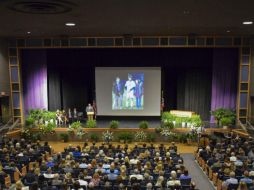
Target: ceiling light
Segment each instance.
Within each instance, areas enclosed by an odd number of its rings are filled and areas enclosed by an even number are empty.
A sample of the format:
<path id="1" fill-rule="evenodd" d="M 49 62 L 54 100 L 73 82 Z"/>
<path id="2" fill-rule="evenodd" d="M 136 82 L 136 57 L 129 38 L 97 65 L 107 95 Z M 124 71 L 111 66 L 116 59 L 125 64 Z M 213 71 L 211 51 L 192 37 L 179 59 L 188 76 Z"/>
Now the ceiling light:
<path id="1" fill-rule="evenodd" d="M 228 30 L 225 32 L 229 33 L 232 31 Z"/>
<path id="2" fill-rule="evenodd" d="M 31 34 L 30 30 L 29 32 L 28 30 L 27 34 Z"/>
<path id="3" fill-rule="evenodd" d="M 183 14 L 187 15 L 191 13 L 190 12 L 189 10 L 185 10 L 184 9 Z"/>
<path id="4" fill-rule="evenodd" d="M 75 26 L 77 24 L 70 22 L 64 24 L 67 26 Z"/>
<path id="5" fill-rule="evenodd" d="M 245 21 L 241 24 L 248 25 L 250 25 L 254 23 L 251 21 Z"/>

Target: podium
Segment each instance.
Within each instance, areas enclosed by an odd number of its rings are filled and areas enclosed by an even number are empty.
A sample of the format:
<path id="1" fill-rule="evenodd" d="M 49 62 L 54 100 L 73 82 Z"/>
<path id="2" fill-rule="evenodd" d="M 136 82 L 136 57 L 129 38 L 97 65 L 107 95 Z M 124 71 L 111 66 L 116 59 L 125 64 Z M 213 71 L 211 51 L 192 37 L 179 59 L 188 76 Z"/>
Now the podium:
<path id="1" fill-rule="evenodd" d="M 93 120 L 94 112 L 87 112 L 87 116 L 88 120 Z"/>

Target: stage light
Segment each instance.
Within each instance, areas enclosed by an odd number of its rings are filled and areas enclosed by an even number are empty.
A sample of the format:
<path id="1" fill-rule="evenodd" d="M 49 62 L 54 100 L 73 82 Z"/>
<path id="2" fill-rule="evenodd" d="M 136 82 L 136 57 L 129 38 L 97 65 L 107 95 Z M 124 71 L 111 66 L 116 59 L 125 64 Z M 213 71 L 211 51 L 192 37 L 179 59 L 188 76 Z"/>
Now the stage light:
<path id="1" fill-rule="evenodd" d="M 72 22 L 69 22 L 64 24 L 67 26 L 75 26 L 76 24 Z"/>
<path id="2" fill-rule="evenodd" d="M 246 25 L 250 25 L 254 23 L 251 21 L 244 21 L 243 24 Z"/>

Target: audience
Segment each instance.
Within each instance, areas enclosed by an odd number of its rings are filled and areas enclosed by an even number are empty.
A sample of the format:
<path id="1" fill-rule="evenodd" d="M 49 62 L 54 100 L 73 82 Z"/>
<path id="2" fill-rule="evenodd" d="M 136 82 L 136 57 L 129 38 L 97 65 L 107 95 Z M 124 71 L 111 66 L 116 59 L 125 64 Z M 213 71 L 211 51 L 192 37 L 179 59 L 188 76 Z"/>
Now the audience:
<path id="1" fill-rule="evenodd" d="M 240 137 L 232 134 L 230 138 L 210 138 L 210 143 L 206 146 L 199 147 L 197 151 L 199 155 L 207 164 L 212 170 L 214 172 L 218 173 L 219 179 L 223 181 L 222 186 L 223 189 L 233 189 L 231 188 L 238 189 L 254 189 L 253 178 L 254 180 L 254 141 L 252 137 L 246 138 Z M 180 180 L 181 178 L 183 175 L 181 175 Z"/>
<path id="2" fill-rule="evenodd" d="M 167 187 L 182 186 L 182 180 L 191 180 L 188 170 L 184 167 L 182 158 L 177 152 L 177 148 L 175 144 L 168 146 L 162 144 L 158 146 L 143 144 L 142 146 L 136 145 L 130 148 L 127 144 L 123 146 L 115 146 L 111 144 L 103 144 L 98 146 L 94 143 L 90 146 L 85 142 L 83 147 L 74 147 L 70 144 L 62 153 L 54 153 L 46 141 L 43 146 L 40 142 L 34 143 L 23 139 L 19 140 L 9 139 L 3 139 L 0 143 L 0 175 L 6 176 L 11 174 L 12 182 L 11 189 L 37 189 L 46 190 L 48 186 L 57 189 L 71 189 L 75 190 L 90 189 L 117 189 L 122 190 L 127 188 L 131 190 L 142 189 L 152 190 L 155 186 L 158 189 L 163 189 Z M 13 172 L 17 172 L 20 177 L 21 181 L 15 182 L 13 178 Z M 25 166 L 30 169 L 24 175 L 19 171 Z M 247 183 L 249 174 L 246 172 L 242 182 Z M 195 189 L 194 182 L 188 186 L 191 189 Z M 28 167 L 30 162 L 36 162 L 32 167 Z"/>

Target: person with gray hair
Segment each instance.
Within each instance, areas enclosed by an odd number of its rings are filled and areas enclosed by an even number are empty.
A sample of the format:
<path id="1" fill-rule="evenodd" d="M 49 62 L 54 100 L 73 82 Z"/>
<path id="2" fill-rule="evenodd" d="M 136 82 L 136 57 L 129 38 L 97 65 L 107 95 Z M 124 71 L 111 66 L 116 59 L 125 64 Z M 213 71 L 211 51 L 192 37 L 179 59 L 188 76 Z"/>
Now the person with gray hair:
<path id="1" fill-rule="evenodd" d="M 228 189 L 226 188 L 230 185 L 228 184 L 238 184 L 238 181 L 235 177 L 235 172 L 231 171 L 229 175 L 230 178 L 223 182 L 222 185 L 222 189 Z"/>
<path id="2" fill-rule="evenodd" d="M 153 188 L 153 186 L 151 182 L 149 182 L 148 184 L 147 182 L 146 189 L 147 190 L 152 190 Z"/>

